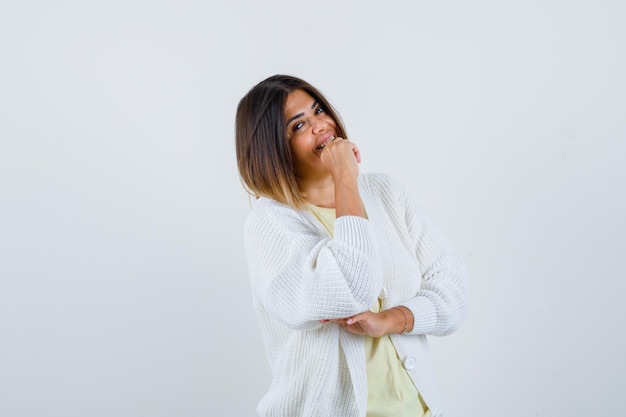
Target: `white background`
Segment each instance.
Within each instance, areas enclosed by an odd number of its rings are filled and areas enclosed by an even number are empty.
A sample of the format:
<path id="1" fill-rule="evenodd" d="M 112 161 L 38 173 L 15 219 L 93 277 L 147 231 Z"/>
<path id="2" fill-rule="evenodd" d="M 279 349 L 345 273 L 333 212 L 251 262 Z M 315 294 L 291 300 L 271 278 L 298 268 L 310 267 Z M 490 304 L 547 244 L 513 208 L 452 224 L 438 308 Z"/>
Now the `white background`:
<path id="1" fill-rule="evenodd" d="M 465 258 L 471 272 L 471 315 L 456 334 L 430 341 L 448 416 L 567 416 L 620 415 L 626 367 L 624 279 L 626 112 L 626 8 L 622 1 L 313 1 L 16 1 L 2 0 L 0 11 L 0 415 L 4 417 L 39 416 L 165 417 L 250 416 L 271 380 L 253 311 L 242 244 L 242 227 L 250 203 L 239 182 L 234 153 L 234 114 L 239 99 L 257 82 L 277 72 L 301 76 L 323 91 L 343 116 L 351 139 L 361 147 L 364 171 L 382 171 L 397 177 L 429 208 Z"/>

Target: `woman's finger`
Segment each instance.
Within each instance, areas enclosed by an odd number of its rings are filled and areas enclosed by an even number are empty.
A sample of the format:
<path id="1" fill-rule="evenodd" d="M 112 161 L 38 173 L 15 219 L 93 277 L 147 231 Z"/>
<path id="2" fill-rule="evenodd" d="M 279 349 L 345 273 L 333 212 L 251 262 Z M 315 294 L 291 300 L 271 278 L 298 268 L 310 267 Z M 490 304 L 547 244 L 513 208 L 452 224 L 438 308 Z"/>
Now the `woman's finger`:
<path id="1" fill-rule="evenodd" d="M 359 164 L 361 161 L 361 155 L 359 150 L 357 146 L 356 145 L 353 147 L 353 151 L 357 161 Z"/>

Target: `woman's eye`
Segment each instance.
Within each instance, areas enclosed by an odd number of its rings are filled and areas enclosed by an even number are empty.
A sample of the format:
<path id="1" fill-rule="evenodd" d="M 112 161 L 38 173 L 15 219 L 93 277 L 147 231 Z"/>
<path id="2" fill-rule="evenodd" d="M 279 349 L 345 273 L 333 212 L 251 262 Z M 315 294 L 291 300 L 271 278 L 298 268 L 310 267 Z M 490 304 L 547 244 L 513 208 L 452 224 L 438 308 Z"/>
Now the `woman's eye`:
<path id="1" fill-rule="evenodd" d="M 303 122 L 299 122 L 295 124 L 294 125 L 292 129 L 294 132 L 298 130 L 302 127 L 304 123 Z"/>
<path id="2" fill-rule="evenodd" d="M 316 114 L 319 114 L 324 112 L 324 108 L 321 106 L 319 106 L 316 110 Z"/>

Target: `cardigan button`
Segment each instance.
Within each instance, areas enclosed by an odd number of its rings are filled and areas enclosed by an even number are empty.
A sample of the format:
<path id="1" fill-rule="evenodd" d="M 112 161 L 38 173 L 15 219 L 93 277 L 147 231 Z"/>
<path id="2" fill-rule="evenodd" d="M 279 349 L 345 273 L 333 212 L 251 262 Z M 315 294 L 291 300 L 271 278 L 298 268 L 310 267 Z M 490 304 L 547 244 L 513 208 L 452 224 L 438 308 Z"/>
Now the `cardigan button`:
<path id="1" fill-rule="evenodd" d="M 379 295 L 379 299 L 383 300 L 386 299 L 387 295 L 387 291 L 385 287 L 383 286 Z"/>
<path id="2" fill-rule="evenodd" d="M 403 365 L 405 369 L 410 370 L 414 368 L 416 364 L 416 358 L 412 356 L 408 356 L 410 357 L 406 357 L 403 362 Z"/>

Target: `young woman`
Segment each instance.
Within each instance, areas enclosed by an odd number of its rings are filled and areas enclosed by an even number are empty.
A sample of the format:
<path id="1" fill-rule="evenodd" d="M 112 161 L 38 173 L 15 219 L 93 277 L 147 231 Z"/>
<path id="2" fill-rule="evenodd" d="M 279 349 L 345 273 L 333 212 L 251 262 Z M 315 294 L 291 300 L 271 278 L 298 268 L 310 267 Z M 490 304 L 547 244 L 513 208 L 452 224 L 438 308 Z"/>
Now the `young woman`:
<path id="1" fill-rule="evenodd" d="M 239 172 L 244 185 L 256 198 L 245 225 L 245 245 L 255 305 L 273 377 L 270 388 L 257 407 L 260 416 L 380 417 L 441 416 L 441 408 L 427 343 L 427 335 L 443 336 L 454 332 L 466 318 L 468 299 L 466 270 L 461 259 L 423 209 L 396 180 L 386 175 L 359 173 L 360 151 L 349 138 L 339 116 L 319 90 L 299 78 L 276 74 L 255 85 L 239 102 L 236 117 L 236 148 Z"/>

